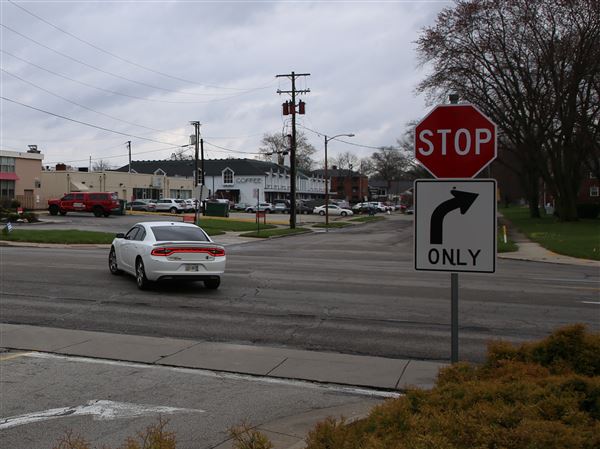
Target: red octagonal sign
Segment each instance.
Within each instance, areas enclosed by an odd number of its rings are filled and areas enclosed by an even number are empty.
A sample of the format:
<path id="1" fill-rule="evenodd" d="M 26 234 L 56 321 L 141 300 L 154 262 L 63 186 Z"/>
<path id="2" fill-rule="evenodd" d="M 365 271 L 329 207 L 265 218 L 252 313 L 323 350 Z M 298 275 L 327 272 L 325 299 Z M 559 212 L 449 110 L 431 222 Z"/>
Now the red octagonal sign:
<path id="1" fill-rule="evenodd" d="M 415 130 L 415 156 L 427 169 L 431 174 L 438 178 L 470 178 L 475 176 L 484 168 L 495 159 L 497 154 L 496 143 L 496 125 L 478 109 L 474 105 L 463 104 L 459 105 L 440 105 L 434 108 L 417 126 Z"/>

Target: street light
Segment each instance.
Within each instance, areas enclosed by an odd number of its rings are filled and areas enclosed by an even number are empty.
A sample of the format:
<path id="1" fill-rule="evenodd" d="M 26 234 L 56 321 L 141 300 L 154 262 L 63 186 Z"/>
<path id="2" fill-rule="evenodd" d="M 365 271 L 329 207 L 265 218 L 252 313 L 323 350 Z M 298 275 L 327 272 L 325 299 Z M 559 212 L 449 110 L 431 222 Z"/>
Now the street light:
<path id="1" fill-rule="evenodd" d="M 339 134 L 332 137 L 324 136 L 325 163 L 325 206 L 326 228 L 326 232 L 328 232 L 329 218 L 329 213 L 328 209 L 329 203 L 329 186 L 328 173 L 327 150 L 327 146 L 328 142 L 335 139 L 339 137 L 354 137 L 354 134 L 350 133 L 351 134 Z"/>

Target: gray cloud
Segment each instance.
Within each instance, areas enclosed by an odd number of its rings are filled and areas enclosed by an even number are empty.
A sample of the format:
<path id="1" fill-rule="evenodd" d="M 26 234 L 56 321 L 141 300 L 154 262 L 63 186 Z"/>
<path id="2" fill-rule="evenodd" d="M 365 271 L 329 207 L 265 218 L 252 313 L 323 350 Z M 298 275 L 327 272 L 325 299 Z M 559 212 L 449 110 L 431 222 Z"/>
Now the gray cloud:
<path id="1" fill-rule="evenodd" d="M 372 146 L 393 145 L 408 121 L 425 115 L 424 99 L 414 96 L 413 90 L 424 74 L 417 66 L 413 45 L 421 28 L 432 23 L 436 15 L 449 2 L 51 2 L 22 2 L 22 6 L 67 31 L 121 57 L 154 70 L 199 83 L 195 85 L 131 65 L 82 43 L 29 15 L 11 3 L 1 2 L 2 23 L 26 36 L 82 62 L 135 81 L 177 92 L 170 92 L 126 81 L 65 58 L 2 27 L 2 49 L 30 62 L 90 85 L 153 101 L 138 100 L 93 89 L 46 72 L 2 53 L 1 68 L 37 85 L 96 111 L 165 132 L 153 132 L 77 107 L 2 72 L 2 95 L 32 106 L 89 123 L 165 143 L 156 143 L 112 134 L 50 116 L 7 102 L 2 102 L 2 147 L 25 150 L 27 144 L 38 143 L 48 163 L 123 155 L 114 159 L 115 164 L 126 163 L 124 140 L 132 140 L 134 153 L 188 143 L 189 120 L 200 120 L 206 140 L 220 146 L 246 152 L 257 152 L 262 133 L 284 130 L 286 121 L 281 115 L 281 103 L 288 98 L 276 94 L 277 88 L 290 89 L 288 79 L 276 79 L 274 75 L 291 71 L 312 73 L 298 85 L 313 92 L 301 98 L 307 103 L 307 114 L 299 119 L 305 126 L 329 134 L 355 132 L 354 142 Z M 332 154 L 351 150 L 363 158 L 373 150 L 336 143 L 331 149 Z M 241 156 L 207 146 L 210 157 Z M 172 150 L 138 155 L 140 159 L 168 157 Z M 322 138 L 307 131 L 311 143 L 321 149 Z M 235 90 L 266 87 L 248 92 Z"/>

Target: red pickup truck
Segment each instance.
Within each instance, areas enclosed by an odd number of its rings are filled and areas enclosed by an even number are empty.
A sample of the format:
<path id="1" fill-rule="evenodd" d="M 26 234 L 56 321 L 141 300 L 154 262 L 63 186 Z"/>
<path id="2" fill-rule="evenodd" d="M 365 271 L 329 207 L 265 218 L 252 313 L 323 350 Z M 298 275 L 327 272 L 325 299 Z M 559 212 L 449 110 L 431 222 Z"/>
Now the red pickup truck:
<path id="1" fill-rule="evenodd" d="M 108 217 L 112 211 L 120 210 L 120 204 L 118 198 L 117 193 L 103 192 L 78 192 L 66 194 L 61 198 L 48 200 L 48 210 L 51 215 L 56 215 L 58 214 L 65 215 L 69 212 L 91 212 L 97 217 Z"/>

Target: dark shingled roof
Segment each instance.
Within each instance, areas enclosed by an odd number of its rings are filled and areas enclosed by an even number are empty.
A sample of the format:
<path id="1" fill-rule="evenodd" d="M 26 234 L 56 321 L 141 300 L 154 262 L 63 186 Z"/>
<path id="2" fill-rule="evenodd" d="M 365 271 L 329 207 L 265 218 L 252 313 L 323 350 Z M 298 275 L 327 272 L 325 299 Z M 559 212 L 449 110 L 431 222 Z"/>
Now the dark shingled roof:
<path id="1" fill-rule="evenodd" d="M 328 168 L 328 177 L 359 177 L 361 176 L 359 172 L 354 171 L 346 169 L 336 169 Z M 325 173 L 325 169 L 318 169 L 311 172 L 315 175 L 323 177 Z"/>
<path id="2" fill-rule="evenodd" d="M 270 162 L 253 159 L 209 159 L 204 161 L 204 169 L 207 176 L 219 176 L 227 166 L 237 174 L 242 175 L 263 175 L 271 170 L 275 171 L 279 170 L 289 172 L 289 168 L 275 164 Z M 159 169 L 165 172 L 167 176 L 193 177 L 194 160 L 156 160 L 154 161 L 132 161 L 131 167 L 136 173 L 153 174 Z M 129 172 L 128 164 L 115 170 L 121 172 Z"/>

